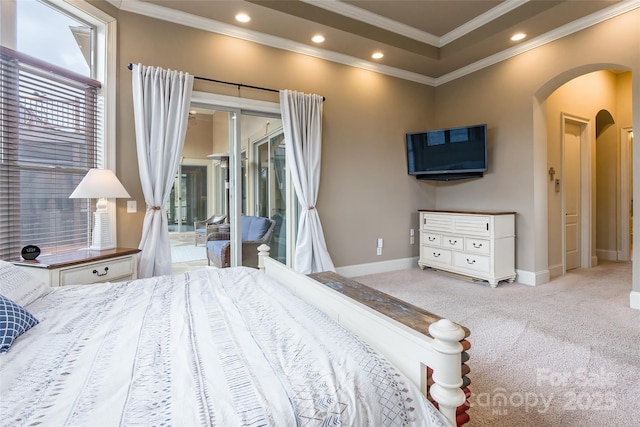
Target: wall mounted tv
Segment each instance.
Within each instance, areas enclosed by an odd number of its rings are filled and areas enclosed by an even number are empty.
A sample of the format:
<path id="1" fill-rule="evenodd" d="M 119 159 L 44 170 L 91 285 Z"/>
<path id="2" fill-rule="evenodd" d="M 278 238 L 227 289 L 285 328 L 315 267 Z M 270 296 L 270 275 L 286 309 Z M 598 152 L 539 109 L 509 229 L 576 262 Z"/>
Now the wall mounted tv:
<path id="1" fill-rule="evenodd" d="M 487 168 L 487 124 L 411 133 L 406 133 L 406 149 L 408 173 L 419 179 L 440 180 L 444 181 L 477 177 L 482 177 Z"/>

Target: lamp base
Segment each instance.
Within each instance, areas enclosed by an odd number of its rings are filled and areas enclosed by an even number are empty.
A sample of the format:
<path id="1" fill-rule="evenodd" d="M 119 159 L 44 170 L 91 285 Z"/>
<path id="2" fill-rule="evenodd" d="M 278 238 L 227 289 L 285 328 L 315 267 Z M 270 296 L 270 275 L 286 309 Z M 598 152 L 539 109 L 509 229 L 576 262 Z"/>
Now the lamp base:
<path id="1" fill-rule="evenodd" d="M 96 211 L 94 214 L 94 226 L 92 236 L 92 245 L 88 248 L 91 250 L 101 251 L 115 248 L 111 235 L 111 225 L 108 212 L 104 211 Z"/>

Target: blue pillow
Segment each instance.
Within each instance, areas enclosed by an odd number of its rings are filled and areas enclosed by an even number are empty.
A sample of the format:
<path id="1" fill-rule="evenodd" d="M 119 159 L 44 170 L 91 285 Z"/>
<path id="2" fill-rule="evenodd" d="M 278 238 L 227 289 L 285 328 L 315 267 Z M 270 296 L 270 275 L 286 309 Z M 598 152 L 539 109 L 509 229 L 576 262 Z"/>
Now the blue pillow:
<path id="1" fill-rule="evenodd" d="M 24 308 L 11 300 L 0 295 L 0 354 L 8 351 L 14 340 L 22 334 L 38 323 L 38 320 Z"/>
<path id="2" fill-rule="evenodd" d="M 269 219 L 264 217 L 248 216 L 241 217 L 242 235 L 242 241 L 253 241 L 260 240 L 264 235 L 267 231 L 272 222 Z"/>

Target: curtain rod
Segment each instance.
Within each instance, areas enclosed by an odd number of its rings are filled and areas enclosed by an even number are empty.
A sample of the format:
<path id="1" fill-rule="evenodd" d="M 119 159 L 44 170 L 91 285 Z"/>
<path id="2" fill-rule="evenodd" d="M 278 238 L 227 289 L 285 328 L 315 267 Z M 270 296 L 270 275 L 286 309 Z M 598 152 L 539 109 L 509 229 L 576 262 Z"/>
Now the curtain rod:
<path id="1" fill-rule="evenodd" d="M 239 88 L 242 87 L 260 90 L 278 93 L 280 92 L 280 90 L 269 88 L 267 88 L 239 83 L 230 82 L 202 77 L 194 76 L 194 80 L 195 79 L 229 85 L 236 86 Z M 133 64 L 129 63 L 127 67 L 130 70 L 132 70 Z M 327 99 L 323 95 L 323 101 Z"/>

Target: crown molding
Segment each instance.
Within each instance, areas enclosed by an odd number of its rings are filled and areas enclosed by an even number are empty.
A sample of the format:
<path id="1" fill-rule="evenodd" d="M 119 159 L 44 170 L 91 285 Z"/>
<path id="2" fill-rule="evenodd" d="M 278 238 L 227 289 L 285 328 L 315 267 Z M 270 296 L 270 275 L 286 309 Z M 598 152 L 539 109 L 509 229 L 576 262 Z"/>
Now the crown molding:
<path id="1" fill-rule="evenodd" d="M 335 0 L 301 0 L 302 2 L 310 4 L 349 18 L 369 24 L 426 44 L 440 48 L 440 38 L 430 33 L 422 31 L 410 26 L 374 13 L 350 4 Z"/>
<path id="2" fill-rule="evenodd" d="M 625 0 L 538 37 L 518 45 L 436 78 L 372 62 L 281 38 L 210 19 L 201 17 L 139 0 L 106 0 L 121 10 L 187 26 L 205 31 L 211 32 L 326 60 L 386 75 L 435 87 L 449 82 L 569 35 L 640 7 L 640 0 Z M 505 13 L 509 7 L 513 8 L 525 0 L 508 0 L 502 9 L 497 10 L 492 13 Z M 492 15 L 488 13 L 481 16 L 483 20 L 495 19 L 496 15 Z M 340 3 L 340 2 L 324 0 L 318 3 Z M 481 20 L 469 25 L 480 25 Z"/>
<path id="3" fill-rule="evenodd" d="M 410 26 L 391 19 L 387 18 L 366 10 L 338 0 L 300 0 L 306 3 L 377 27 L 439 48 L 448 44 L 476 29 L 494 20 L 527 2 L 531 0 L 506 0 L 495 7 L 453 30 L 441 37 L 422 31 Z"/>
<path id="4" fill-rule="evenodd" d="M 449 82 L 518 55 L 552 42 L 559 39 L 605 21 L 640 7 L 640 0 L 627 0 L 616 4 L 605 9 L 582 18 L 565 25 L 534 39 L 529 40 L 511 48 L 488 57 L 435 79 L 434 86 L 438 86 Z"/>
<path id="5" fill-rule="evenodd" d="M 506 0 L 488 11 L 472 19 L 464 24 L 444 35 L 440 38 L 438 47 L 442 47 L 454 41 L 500 17 L 509 12 L 530 1 L 531 0 Z"/>
<path id="6" fill-rule="evenodd" d="M 279 37 L 243 28 L 206 18 L 149 3 L 136 0 L 118 0 L 121 10 L 194 28 L 256 43 L 326 60 L 391 76 L 432 86 L 436 80 L 430 77 L 389 66 L 359 59 L 351 56 L 338 53 L 292 41 Z M 112 4 L 116 0 L 107 0 Z"/>

